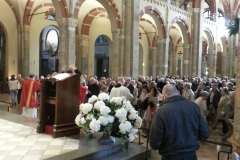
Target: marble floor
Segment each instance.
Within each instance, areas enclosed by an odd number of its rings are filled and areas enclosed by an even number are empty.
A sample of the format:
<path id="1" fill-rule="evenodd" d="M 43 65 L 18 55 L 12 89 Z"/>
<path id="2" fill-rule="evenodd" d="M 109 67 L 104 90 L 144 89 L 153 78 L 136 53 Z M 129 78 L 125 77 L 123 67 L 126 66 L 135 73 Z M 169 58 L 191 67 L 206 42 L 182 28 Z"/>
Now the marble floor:
<path id="1" fill-rule="evenodd" d="M 79 142 L 78 140 L 65 137 L 53 139 L 51 135 L 45 134 L 40 134 L 36 133 L 37 119 L 33 119 L 21 116 L 22 109 L 18 105 L 13 108 L 9 108 L 10 104 L 10 96 L 7 94 L 0 94 L 0 160 L 36 160 L 43 159 L 51 157 L 75 150 L 78 148 Z M 218 145 L 202 142 L 200 142 L 200 148 L 197 152 L 197 156 L 199 160 L 217 160 L 218 155 L 218 151 L 223 150 L 229 151 L 229 147 L 226 147 Z M 221 137 L 218 134 L 220 126 L 218 126 L 218 129 L 213 131 L 211 129 L 211 134 L 210 139 L 214 141 L 219 141 Z M 152 155 L 148 160 L 155 160 L 160 159 L 160 155 L 158 155 L 157 151 L 152 151 Z M 221 152 L 220 160 L 227 160 L 227 154 Z M 146 139 L 141 138 L 141 143 L 142 141 L 146 147 Z M 138 139 L 135 140 L 137 143 Z"/>

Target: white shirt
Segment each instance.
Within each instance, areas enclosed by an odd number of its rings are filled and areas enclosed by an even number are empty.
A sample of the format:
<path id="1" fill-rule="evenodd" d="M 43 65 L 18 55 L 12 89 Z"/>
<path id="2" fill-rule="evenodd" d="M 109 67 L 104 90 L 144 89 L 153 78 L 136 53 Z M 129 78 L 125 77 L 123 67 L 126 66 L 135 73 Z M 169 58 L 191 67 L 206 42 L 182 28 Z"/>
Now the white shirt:
<path id="1" fill-rule="evenodd" d="M 110 93 L 110 99 L 114 97 L 122 97 L 123 96 L 127 98 L 125 99 L 131 101 L 133 99 L 133 95 L 130 93 L 129 89 L 123 86 L 117 88 L 115 87 L 113 87 Z"/>

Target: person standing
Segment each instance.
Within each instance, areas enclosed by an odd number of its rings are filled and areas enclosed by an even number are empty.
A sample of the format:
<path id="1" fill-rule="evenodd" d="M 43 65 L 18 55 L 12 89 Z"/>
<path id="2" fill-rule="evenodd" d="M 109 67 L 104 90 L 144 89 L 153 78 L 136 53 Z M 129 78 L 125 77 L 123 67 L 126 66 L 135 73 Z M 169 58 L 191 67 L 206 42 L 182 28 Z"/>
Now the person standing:
<path id="1" fill-rule="evenodd" d="M 40 83 L 34 79 L 35 77 L 35 75 L 34 74 L 30 74 L 28 79 L 23 82 L 22 87 L 22 92 L 20 105 L 23 109 L 22 115 L 25 116 L 33 118 L 37 118 L 38 99 L 37 95 L 37 91 L 41 90 L 40 89 Z M 20 79 L 19 75 L 18 78 L 19 79 Z"/>
<path id="2" fill-rule="evenodd" d="M 130 101 L 133 100 L 134 97 L 133 96 L 130 92 L 130 91 L 127 87 L 123 86 L 124 84 L 124 79 L 123 77 L 119 77 L 118 80 L 118 84 L 114 87 L 112 89 L 110 95 L 110 99 L 114 97 L 121 97 L 123 96 L 127 98 L 125 99 Z"/>
<path id="3" fill-rule="evenodd" d="M 17 83 L 20 83 L 16 80 L 15 75 L 11 75 L 11 78 L 9 82 L 9 87 L 11 98 L 12 103 L 11 107 L 13 108 L 13 106 L 16 106 L 18 91 L 18 86 L 21 85 Z"/>
<path id="4" fill-rule="evenodd" d="M 183 96 L 179 95 L 178 91 L 174 85 L 168 84 L 164 86 L 162 93 L 164 98 L 162 106 L 157 109 L 154 114 L 150 131 L 150 145 L 153 150 L 157 150 L 162 156 L 162 160 L 197 160 L 196 154 L 196 150 L 200 148 L 198 140 L 201 139 L 207 139 L 209 136 L 209 129 L 206 123 L 201 115 L 199 107 L 193 102 L 186 100 Z"/>
<path id="5" fill-rule="evenodd" d="M 216 83 L 212 83 L 211 86 L 212 87 L 210 91 L 208 100 L 207 101 L 207 105 L 209 110 L 208 113 L 207 117 L 209 117 L 206 119 L 210 119 L 212 120 L 212 124 L 211 129 L 214 130 L 216 129 L 217 124 L 218 120 L 217 118 L 218 104 L 220 100 L 221 96 L 221 94 L 218 88 L 217 89 L 218 84 Z"/>

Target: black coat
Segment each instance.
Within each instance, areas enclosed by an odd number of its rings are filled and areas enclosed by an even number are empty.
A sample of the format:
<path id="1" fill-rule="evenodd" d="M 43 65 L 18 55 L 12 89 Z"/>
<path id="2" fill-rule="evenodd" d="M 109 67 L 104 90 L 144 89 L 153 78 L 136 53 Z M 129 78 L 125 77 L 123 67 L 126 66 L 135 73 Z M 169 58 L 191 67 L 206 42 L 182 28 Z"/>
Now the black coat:
<path id="1" fill-rule="evenodd" d="M 215 89 L 214 95 L 213 98 L 213 106 L 216 110 L 218 108 L 218 104 L 220 100 L 221 96 L 221 94 L 219 90 L 220 89 Z M 210 101 L 210 99 L 211 93 L 213 91 L 209 92 L 209 96 L 207 102 L 208 109 L 209 109 Z"/>
<path id="2" fill-rule="evenodd" d="M 134 90 L 134 86 L 131 84 L 130 84 L 126 87 L 131 91 L 129 92 L 133 95 Z"/>
<path id="3" fill-rule="evenodd" d="M 92 95 L 94 95 L 98 96 L 98 95 L 100 92 L 100 87 L 95 83 L 91 85 L 88 85 L 88 91 L 89 91 L 91 92 L 86 95 L 89 99 Z"/>
<path id="4" fill-rule="evenodd" d="M 159 154 L 163 156 L 169 156 L 185 152 L 195 152 L 199 148 L 199 144 L 198 139 L 207 139 L 209 136 L 209 128 L 201 115 L 200 110 L 196 103 L 188 101 L 182 95 L 177 95 L 166 99 L 163 103 L 163 105 L 156 110 L 152 121 L 150 133 L 150 145 L 153 150 L 158 150 Z"/>

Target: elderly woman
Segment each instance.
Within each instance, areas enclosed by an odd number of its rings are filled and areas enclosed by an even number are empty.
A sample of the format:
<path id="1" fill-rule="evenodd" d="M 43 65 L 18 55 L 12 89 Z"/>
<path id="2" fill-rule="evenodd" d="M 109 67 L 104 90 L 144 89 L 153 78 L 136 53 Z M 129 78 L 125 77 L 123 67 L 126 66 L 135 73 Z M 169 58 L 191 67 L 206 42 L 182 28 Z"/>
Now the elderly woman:
<path id="1" fill-rule="evenodd" d="M 230 99 L 228 95 L 228 89 L 227 87 L 223 87 L 222 89 L 221 87 L 221 97 L 219 102 L 218 105 L 217 117 L 222 123 L 222 132 L 218 134 L 222 135 L 221 136 L 225 135 L 228 131 L 228 127 L 226 122 L 225 119 L 226 115 L 228 111 L 227 104 L 228 103 Z"/>
<path id="2" fill-rule="evenodd" d="M 182 96 L 186 98 L 188 100 L 194 102 L 194 94 L 191 88 L 189 83 L 185 83 L 183 86 L 184 89 L 183 92 Z"/>

